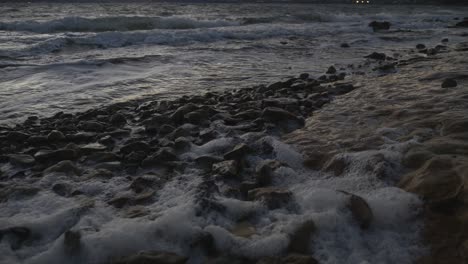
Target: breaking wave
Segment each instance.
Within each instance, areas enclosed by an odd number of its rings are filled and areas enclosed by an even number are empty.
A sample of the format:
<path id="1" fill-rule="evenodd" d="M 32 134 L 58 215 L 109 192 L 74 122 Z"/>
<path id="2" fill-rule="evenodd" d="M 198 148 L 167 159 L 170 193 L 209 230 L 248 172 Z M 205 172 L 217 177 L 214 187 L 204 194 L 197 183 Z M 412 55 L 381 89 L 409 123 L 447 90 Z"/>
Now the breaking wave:
<path id="1" fill-rule="evenodd" d="M 136 16 L 132 17 L 122 16 L 116 16 L 112 17 L 87 18 L 81 17 L 68 17 L 47 21 L 38 21 L 32 20 L 26 21 L 6 22 L 0 23 L 0 30 L 9 31 L 25 31 L 39 33 L 70 32 L 94 32 L 117 31 L 130 31 L 141 30 L 164 29 L 182 29 L 209 28 L 231 26 L 237 26 L 238 22 L 223 20 L 201 20 L 185 17 L 142 17 Z"/>

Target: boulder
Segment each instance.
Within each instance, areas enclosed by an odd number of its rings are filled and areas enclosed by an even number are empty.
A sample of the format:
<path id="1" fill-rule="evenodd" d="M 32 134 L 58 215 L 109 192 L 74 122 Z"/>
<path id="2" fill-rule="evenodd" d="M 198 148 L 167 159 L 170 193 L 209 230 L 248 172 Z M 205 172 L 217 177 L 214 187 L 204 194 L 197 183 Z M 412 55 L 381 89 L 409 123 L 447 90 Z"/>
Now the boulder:
<path id="1" fill-rule="evenodd" d="M 326 72 L 326 74 L 335 74 L 337 71 L 335 67 L 334 66 L 330 66 Z"/>
<path id="2" fill-rule="evenodd" d="M 363 229 L 368 229 L 373 220 L 373 213 L 370 207 L 366 201 L 361 197 L 344 191 L 339 191 L 346 194 L 349 198 L 348 202 L 346 206 L 351 212 L 353 216 L 353 217 L 358 223 L 362 230 Z"/>
<path id="3" fill-rule="evenodd" d="M 44 174 L 55 173 L 63 173 L 69 175 L 80 175 L 82 174 L 82 170 L 77 167 L 72 161 L 68 160 L 64 160 L 48 168 L 43 171 Z"/>
<path id="4" fill-rule="evenodd" d="M 36 153 L 34 155 L 35 160 L 42 163 L 54 163 L 65 160 L 73 160 L 77 158 L 79 156 L 75 150 L 71 149 L 60 149 L 58 150 L 40 150 Z"/>
<path id="5" fill-rule="evenodd" d="M 267 107 L 263 110 L 262 115 L 262 117 L 266 120 L 272 122 L 280 122 L 284 121 L 295 120 L 294 121 L 298 119 L 295 115 L 283 109 L 275 107 Z"/>
<path id="6" fill-rule="evenodd" d="M 19 166 L 24 166 L 26 167 L 31 166 L 35 164 L 35 160 L 31 155 L 23 154 L 10 154 L 12 155 L 8 155 L 9 159 L 9 161 L 12 165 Z"/>
<path id="7" fill-rule="evenodd" d="M 315 224 L 313 220 L 307 220 L 296 227 L 289 236 L 290 242 L 289 240 L 288 250 L 289 252 L 305 254 L 309 253 L 310 244 L 311 240 L 311 236 L 315 233 L 316 229 Z"/>
<path id="8" fill-rule="evenodd" d="M 47 135 L 47 140 L 50 142 L 56 142 L 61 141 L 65 139 L 65 135 L 60 131 L 54 130 Z"/>
<path id="9" fill-rule="evenodd" d="M 291 201 L 293 197 L 292 193 L 288 190 L 275 187 L 261 187 L 263 188 L 258 188 L 248 191 L 248 199 L 252 201 L 260 201 L 264 203 L 270 209 L 275 209 L 283 207 Z"/>
<path id="10" fill-rule="evenodd" d="M 461 175 L 459 171 L 455 168 L 455 164 L 450 157 L 436 156 L 429 160 L 421 167 L 417 170 L 406 175 L 402 179 L 399 184 L 400 187 L 409 192 L 412 192 L 417 194 L 427 201 L 432 204 L 437 204 L 452 201 L 458 197 L 463 190 L 464 186 L 464 177 L 468 176 L 468 175 Z"/>
<path id="11" fill-rule="evenodd" d="M 129 143 L 121 147 L 120 152 L 126 154 L 130 153 L 134 151 L 142 151 L 147 152 L 150 150 L 150 146 L 145 142 L 141 141 L 137 141 L 135 142 Z"/>
<path id="12" fill-rule="evenodd" d="M 371 54 L 364 57 L 367 58 L 377 60 L 384 60 L 388 57 L 385 55 L 387 54 L 374 52 Z"/>
<path id="13" fill-rule="evenodd" d="M 239 172 L 239 166 L 237 161 L 233 160 L 226 160 L 212 165 L 212 170 L 213 172 L 223 176 L 232 177 L 237 177 Z"/>
<path id="14" fill-rule="evenodd" d="M 93 121 L 81 121 L 79 124 L 79 126 L 82 130 L 92 132 L 101 132 L 105 130 L 105 126 L 101 123 Z"/>
<path id="15" fill-rule="evenodd" d="M 114 153 L 110 152 L 102 151 L 98 152 L 95 152 L 89 155 L 87 158 L 88 161 L 97 162 L 95 163 L 107 162 L 116 161 L 120 160 L 120 157 Z"/>
<path id="16" fill-rule="evenodd" d="M 444 80 L 441 85 L 442 88 L 452 88 L 457 86 L 457 84 L 456 80 L 449 78 L 448 78 Z"/>
<path id="17" fill-rule="evenodd" d="M 117 114 L 112 115 L 109 120 L 111 124 L 116 125 L 122 125 L 126 123 L 127 121 L 124 115 L 119 113 L 115 113 Z"/>
<path id="18" fill-rule="evenodd" d="M 219 157 L 214 156 L 204 155 L 205 156 L 200 156 L 196 158 L 195 159 L 196 164 L 200 167 L 204 169 L 212 169 L 213 164 L 218 163 L 223 161 L 223 159 Z"/>
<path id="19" fill-rule="evenodd" d="M 239 237 L 248 238 L 256 234 L 256 230 L 254 226 L 248 222 L 246 221 L 242 221 L 244 222 L 237 223 L 230 231 L 232 234 Z"/>
<path id="20" fill-rule="evenodd" d="M 29 134 L 24 133 L 16 131 L 12 131 L 7 134 L 7 139 L 8 141 L 17 142 L 22 142 L 27 141 L 30 136 Z"/>
<path id="21" fill-rule="evenodd" d="M 236 145 L 232 150 L 224 154 L 224 159 L 227 160 L 239 160 L 243 159 L 246 155 L 252 152 L 252 150 L 250 147 L 243 143 Z"/>

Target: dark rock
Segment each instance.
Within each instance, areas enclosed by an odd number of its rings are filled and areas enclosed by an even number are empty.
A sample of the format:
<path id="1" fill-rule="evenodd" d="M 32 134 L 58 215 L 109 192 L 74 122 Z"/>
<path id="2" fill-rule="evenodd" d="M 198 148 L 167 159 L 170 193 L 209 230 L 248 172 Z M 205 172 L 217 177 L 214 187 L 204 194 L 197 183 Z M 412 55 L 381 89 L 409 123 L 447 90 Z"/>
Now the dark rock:
<path id="1" fill-rule="evenodd" d="M 300 73 L 299 79 L 303 80 L 307 80 L 309 78 L 309 74 L 307 73 L 302 73 L 301 75 Z"/>
<path id="2" fill-rule="evenodd" d="M 35 160 L 32 156 L 24 154 L 10 154 L 12 155 L 8 155 L 9 159 L 9 161 L 12 165 L 19 166 L 33 166 L 35 162 Z"/>
<path id="3" fill-rule="evenodd" d="M 0 239 L 1 241 L 4 237 L 10 244 L 10 248 L 13 250 L 17 250 L 21 248 L 23 243 L 30 239 L 32 233 L 30 229 L 26 227 L 11 227 L 6 229 L 0 230 Z"/>
<path id="4" fill-rule="evenodd" d="M 107 150 L 107 148 L 106 146 L 99 143 L 91 143 L 83 146 L 79 147 L 79 152 L 85 155 L 87 155 L 91 153 L 100 152 Z"/>
<path id="5" fill-rule="evenodd" d="M 446 43 L 450 41 L 449 40 L 448 38 L 445 38 L 441 40 L 442 43 Z"/>
<path id="6" fill-rule="evenodd" d="M 54 130 L 47 135 L 47 140 L 50 142 L 56 142 L 64 140 L 65 138 L 64 134 L 60 131 Z"/>
<path id="7" fill-rule="evenodd" d="M 152 188 L 153 186 L 158 184 L 162 182 L 161 181 L 159 177 L 155 176 L 147 175 L 143 175 L 145 176 L 141 176 L 134 179 L 130 186 L 131 189 L 137 193 L 140 193 L 145 190 L 149 188 Z"/>
<path id="8" fill-rule="evenodd" d="M 120 152 L 126 154 L 130 153 L 134 151 L 142 151 L 147 152 L 150 150 L 150 146 L 146 143 L 141 141 L 137 141 L 137 142 L 130 143 L 125 145 L 122 148 L 121 146 Z"/>
<path id="9" fill-rule="evenodd" d="M 179 123 L 183 121 L 185 115 L 189 113 L 198 109 L 198 108 L 199 107 L 192 103 L 188 103 L 183 106 L 179 107 L 171 116 L 170 119 L 174 121 Z"/>
<path id="10" fill-rule="evenodd" d="M 121 258 L 111 262 L 110 264 L 185 264 L 188 260 L 186 257 L 180 256 L 174 253 L 166 252 L 146 251 L 142 251 L 137 254 Z"/>
<path id="11" fill-rule="evenodd" d="M 71 186 L 65 183 L 57 183 L 52 186 L 52 191 L 58 195 L 60 196 L 67 197 L 69 196 L 72 190 L 71 191 Z"/>
<path id="12" fill-rule="evenodd" d="M 45 136 L 32 136 L 28 138 L 27 141 L 29 144 L 36 145 L 43 144 L 48 142 L 48 138 Z"/>
<path id="13" fill-rule="evenodd" d="M 172 126 L 167 124 L 163 124 L 160 128 L 159 130 L 159 134 L 161 135 L 165 135 L 170 133 L 174 131 L 176 128 Z"/>
<path id="14" fill-rule="evenodd" d="M 245 144 L 242 143 L 235 146 L 234 149 L 224 154 L 224 159 L 227 160 L 240 160 L 244 158 L 245 156 L 253 151 L 250 147 Z"/>
<path id="15" fill-rule="evenodd" d="M 124 115 L 120 114 L 121 113 L 117 113 L 113 115 L 112 115 L 109 120 L 111 124 L 116 125 L 121 125 L 126 123 L 127 121 Z"/>
<path id="16" fill-rule="evenodd" d="M 350 45 L 347 43 L 343 43 L 339 46 L 342 48 L 350 48 Z"/>
<path id="17" fill-rule="evenodd" d="M 211 169 L 213 165 L 214 164 L 223 161 L 223 159 L 219 157 L 204 155 L 206 156 L 201 156 L 196 158 L 195 161 L 198 166 L 203 168 L 206 169 Z"/>
<path id="18" fill-rule="evenodd" d="M 421 50 L 426 48 L 427 47 L 423 44 L 417 44 L 416 47 L 416 49 Z"/>
<path id="19" fill-rule="evenodd" d="M 109 179 L 113 177 L 114 175 L 110 170 L 102 168 L 98 168 L 98 169 L 93 170 L 87 173 L 86 177 L 89 178 L 100 178 Z"/>
<path id="20" fill-rule="evenodd" d="M 220 175 L 224 176 L 233 177 L 237 177 L 239 172 L 239 166 L 237 161 L 233 160 L 228 160 L 213 164 L 212 169 L 212 171 Z"/>
<path id="21" fill-rule="evenodd" d="M 69 230 L 64 233 L 64 247 L 65 253 L 69 255 L 73 255 L 79 252 L 81 247 L 81 233 L 78 231 L 73 231 Z"/>
<path id="22" fill-rule="evenodd" d="M 121 169 L 121 163 L 117 161 L 112 161 L 114 162 L 104 162 L 100 163 L 95 166 L 96 169 L 103 169 L 111 171 L 117 171 Z"/>
<path id="23" fill-rule="evenodd" d="M 25 133 L 14 131 L 7 133 L 7 140 L 9 141 L 18 142 L 22 142 L 27 141 L 30 136 L 30 135 Z"/>
<path id="24" fill-rule="evenodd" d="M 114 139 L 109 135 L 105 135 L 107 136 L 104 136 L 98 139 L 98 143 L 108 146 L 114 145 L 115 143 Z"/>
<path id="25" fill-rule="evenodd" d="M 138 164 L 142 162 L 147 156 L 147 154 L 143 151 L 134 151 L 124 157 L 125 162 L 131 164 Z"/>
<path id="26" fill-rule="evenodd" d="M 258 188 L 248 191 L 248 199 L 251 200 L 260 201 L 264 202 L 269 209 L 275 209 L 280 208 L 288 204 L 292 199 L 292 194 L 289 190 L 273 187 L 265 187 L 261 188 Z"/>
<path id="27" fill-rule="evenodd" d="M 311 236 L 315 233 L 316 229 L 315 224 L 313 220 L 307 220 L 295 228 L 292 232 L 289 237 L 290 241 L 289 243 L 288 250 L 290 252 L 296 253 L 307 254 L 309 251 Z"/>
<path id="28" fill-rule="evenodd" d="M 44 174 L 55 173 L 55 172 L 60 173 L 64 173 L 68 175 L 81 175 L 82 171 L 82 170 L 77 167 L 72 161 L 68 160 L 64 160 L 50 167 L 43 171 Z"/>
<path id="29" fill-rule="evenodd" d="M 105 152 L 95 152 L 91 154 L 87 157 L 87 160 L 92 161 L 98 163 L 105 162 L 116 161 L 120 160 L 120 157 L 114 153 L 110 152 Z"/>
<path id="30" fill-rule="evenodd" d="M 159 149 L 159 150 L 142 161 L 142 166 L 147 167 L 149 167 L 162 164 L 169 161 L 173 161 L 177 160 L 177 157 L 172 148 L 166 147 L 164 147 Z"/>
<path id="31" fill-rule="evenodd" d="M 444 80 L 441 85 L 442 88 L 452 88 L 457 86 L 457 84 L 456 80 L 448 78 Z"/>
<path id="32" fill-rule="evenodd" d="M 262 113 L 262 117 L 266 120 L 273 122 L 287 121 L 290 120 L 297 120 L 297 117 L 293 114 L 287 111 L 280 108 L 274 107 L 268 107 L 264 109 Z"/>
<path id="33" fill-rule="evenodd" d="M 468 27 L 468 20 L 464 20 L 464 21 L 459 22 L 454 26 L 457 27 Z"/>
<path id="34" fill-rule="evenodd" d="M 132 197 L 128 195 L 119 195 L 121 196 L 117 196 L 108 201 L 108 204 L 113 206 L 117 208 L 121 208 L 128 204 L 130 204 L 132 201 Z"/>
<path id="35" fill-rule="evenodd" d="M 335 74 L 337 71 L 335 67 L 334 66 L 330 66 L 327 71 L 326 74 Z"/>
<path id="36" fill-rule="evenodd" d="M 368 26 L 373 28 L 373 30 L 374 32 L 384 30 L 389 30 L 391 25 L 391 23 L 386 21 L 380 22 L 376 21 L 372 21 Z"/>
<path id="37" fill-rule="evenodd" d="M 363 198 L 353 194 L 343 191 L 339 191 L 346 194 L 349 196 L 349 200 L 347 206 L 352 213 L 352 214 L 354 218 L 362 229 L 368 229 L 373 220 L 373 214 L 371 209 L 368 204 Z"/>
<path id="38" fill-rule="evenodd" d="M 371 54 L 364 57 L 367 58 L 377 60 L 384 60 L 388 57 L 383 53 L 372 52 L 374 53 Z"/>
<path id="39" fill-rule="evenodd" d="M 54 163 L 65 160 L 73 160 L 79 157 L 76 151 L 72 149 L 61 149 L 59 150 L 41 150 L 37 152 L 34 156 L 34 157 L 38 162 L 45 163 Z"/>
<path id="40" fill-rule="evenodd" d="M 242 182 L 241 183 L 239 189 L 241 193 L 242 196 L 247 197 L 249 191 L 254 189 L 258 187 L 256 182 L 250 181 L 244 181 Z"/>
<path id="41" fill-rule="evenodd" d="M 105 126 L 102 124 L 98 122 L 92 121 L 82 121 L 79 123 L 79 127 L 83 130 L 85 131 L 96 132 L 101 132 L 105 130 Z"/>
<path id="42" fill-rule="evenodd" d="M 178 137 L 180 138 L 176 138 L 174 142 L 174 147 L 178 150 L 186 150 L 190 148 L 191 146 L 191 140 L 185 137 Z"/>
<path id="43" fill-rule="evenodd" d="M 260 187 L 269 186 L 272 182 L 273 175 L 275 169 L 281 166 L 280 162 L 275 161 L 272 161 L 268 162 L 262 162 L 264 163 L 258 165 L 256 169 L 256 184 Z"/>

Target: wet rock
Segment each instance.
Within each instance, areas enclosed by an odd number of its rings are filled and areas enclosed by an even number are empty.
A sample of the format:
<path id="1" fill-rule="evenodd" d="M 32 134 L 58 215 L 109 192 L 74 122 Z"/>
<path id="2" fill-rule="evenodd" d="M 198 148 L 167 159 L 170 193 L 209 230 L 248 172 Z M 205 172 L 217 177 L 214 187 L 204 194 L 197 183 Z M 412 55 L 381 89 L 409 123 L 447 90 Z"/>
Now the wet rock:
<path id="1" fill-rule="evenodd" d="M 278 122 L 292 120 L 297 120 L 297 117 L 293 114 L 283 109 L 275 107 L 268 107 L 263 110 L 262 115 L 263 118 L 268 121 L 274 122 Z"/>
<path id="2" fill-rule="evenodd" d="M 123 217 L 128 218 L 136 218 L 145 216 L 149 214 L 150 212 L 149 210 L 142 206 L 132 206 L 124 210 Z"/>
<path id="3" fill-rule="evenodd" d="M 310 75 L 307 73 L 303 73 L 299 75 L 299 79 L 303 80 L 307 80 L 308 79 Z"/>
<path id="4" fill-rule="evenodd" d="M 125 163 L 132 164 L 140 164 L 147 156 L 147 154 L 143 151 L 134 151 L 124 157 Z"/>
<path id="5" fill-rule="evenodd" d="M 431 159 L 434 155 L 435 154 L 431 152 L 423 149 L 410 149 L 405 155 L 402 161 L 403 165 L 409 168 L 418 168 L 422 166 L 425 162 Z"/>
<path id="6" fill-rule="evenodd" d="M 172 148 L 168 147 L 164 147 L 162 148 L 161 148 L 153 154 L 148 157 L 142 161 L 142 165 L 147 167 L 150 166 L 159 165 L 166 162 L 170 161 L 174 161 L 178 159 Z"/>
<path id="7" fill-rule="evenodd" d="M 170 133 L 173 132 L 176 128 L 170 125 L 166 124 L 165 124 L 161 126 L 159 130 L 159 134 L 161 135 L 165 135 Z"/>
<path id="8" fill-rule="evenodd" d="M 60 196 L 67 197 L 71 194 L 72 190 L 72 188 L 69 184 L 63 183 L 57 183 L 52 186 L 52 191 L 58 195 Z"/>
<path id="9" fill-rule="evenodd" d="M 347 43 L 343 43 L 339 46 L 342 48 L 350 48 L 350 45 Z"/>
<path id="10" fill-rule="evenodd" d="M 274 174 L 274 170 L 280 167 L 281 165 L 279 162 L 271 160 L 271 161 L 264 162 L 258 165 L 256 169 L 256 184 L 260 187 L 271 185 Z"/>
<path id="11" fill-rule="evenodd" d="M 78 231 L 73 231 L 69 230 L 64 233 L 64 247 L 65 253 L 69 255 L 73 255 L 79 252 L 81 248 L 81 233 Z"/>
<path id="12" fill-rule="evenodd" d="M 121 163 L 117 161 L 112 161 L 114 162 L 104 162 L 100 163 L 95 166 L 96 169 L 103 169 L 111 171 L 117 171 L 121 170 Z"/>
<path id="13" fill-rule="evenodd" d="M 424 164 L 421 168 L 404 176 L 399 184 L 400 187 L 409 192 L 415 193 L 419 195 L 431 204 L 437 204 L 452 201 L 458 197 L 463 190 L 464 186 L 464 179 L 467 175 L 462 175 L 460 171 L 457 170 L 454 163 L 450 157 L 435 156 Z"/>
<path id="14" fill-rule="evenodd" d="M 318 264 L 319 262 L 311 256 L 307 255 L 294 254 L 290 254 L 281 259 L 281 264 Z"/>
<path id="15" fill-rule="evenodd" d="M 27 167 L 32 166 L 35 164 L 35 160 L 32 156 L 24 154 L 10 154 L 12 155 L 8 155 L 9 158 L 9 162 L 13 165 L 18 166 L 22 166 Z"/>
<path id="16" fill-rule="evenodd" d="M 43 171 L 43 174 L 56 173 L 64 173 L 68 175 L 80 175 L 82 174 L 82 170 L 77 167 L 72 161 L 68 160 L 64 160 L 50 167 Z"/>
<path id="17" fill-rule="evenodd" d="M 426 48 L 427 47 L 423 44 L 417 44 L 416 47 L 416 49 L 421 50 Z"/>
<path id="18" fill-rule="evenodd" d="M 450 41 L 449 40 L 448 38 L 445 38 L 441 40 L 442 43 L 446 43 Z"/>
<path id="19" fill-rule="evenodd" d="M 239 237 L 248 238 L 256 234 L 256 230 L 254 226 L 248 222 L 246 221 L 242 221 L 244 222 L 237 223 L 230 231 L 232 234 Z"/>
<path id="20" fill-rule="evenodd" d="M 4 240 L 8 241 L 12 250 L 17 250 L 21 248 L 23 243 L 30 239 L 32 233 L 30 229 L 26 227 L 11 227 L 9 228 L 0 230 L 0 241 L 4 239 Z"/>
<path id="21" fill-rule="evenodd" d="M 65 139 L 65 135 L 60 131 L 54 130 L 47 135 L 47 140 L 50 142 L 56 142 L 61 141 Z"/>
<path id="22" fill-rule="evenodd" d="M 125 257 L 123 257 L 111 262 L 110 264 L 184 264 L 187 262 L 188 258 L 169 252 L 146 251 L 142 251 L 137 254 Z"/>
<path id="23" fill-rule="evenodd" d="M 79 124 L 79 126 L 82 130 L 92 132 L 101 132 L 105 130 L 105 126 L 102 124 L 98 122 L 92 121 L 81 121 Z"/>
<path id="24" fill-rule="evenodd" d="M 19 199 L 24 197 L 28 197 L 36 195 L 40 190 L 39 188 L 28 185 L 11 184 L 7 184 L 9 185 L 3 186 L 0 185 L 0 202 L 4 202 L 14 198 L 15 199 Z"/>
<path id="25" fill-rule="evenodd" d="M 127 121 L 124 115 L 120 114 L 121 113 L 117 113 L 113 115 L 112 115 L 109 120 L 111 124 L 116 125 L 121 125 L 126 124 Z"/>
<path id="26" fill-rule="evenodd" d="M 98 178 L 109 179 L 115 176 L 114 175 L 110 170 L 102 168 L 100 168 L 93 170 L 89 171 L 86 175 L 87 178 Z"/>
<path id="27" fill-rule="evenodd" d="M 204 155 L 196 158 L 195 161 L 198 166 L 205 169 L 211 169 L 213 165 L 213 164 L 218 163 L 223 161 L 223 159 L 219 157 L 213 156 Z"/>
<path id="28" fill-rule="evenodd" d="M 212 170 L 213 172 L 223 176 L 232 177 L 237 177 L 239 172 L 239 169 L 238 162 L 234 160 L 226 160 L 212 165 Z"/>
<path id="29" fill-rule="evenodd" d="M 123 146 L 119 151 L 125 154 L 128 154 L 134 151 L 142 151 L 147 152 L 150 150 L 150 146 L 146 143 L 142 141 L 135 141 L 137 142 L 130 143 Z"/>
<path id="30" fill-rule="evenodd" d="M 89 155 L 87 158 L 88 161 L 92 161 L 97 163 L 106 162 L 116 161 L 120 160 L 120 157 L 114 153 L 110 152 L 102 151 L 100 152 L 95 152 Z"/>
<path id="31" fill-rule="evenodd" d="M 292 232 L 289 237 L 290 241 L 288 247 L 289 252 L 305 254 L 309 252 L 311 238 L 317 229 L 313 220 L 307 220 L 296 227 Z"/>
<path id="32" fill-rule="evenodd" d="M 373 213 L 370 207 L 366 201 L 361 197 L 344 191 L 339 191 L 349 196 L 349 199 L 347 205 L 348 209 L 350 210 L 354 218 L 358 223 L 362 230 L 363 229 L 368 229 L 371 224 L 373 220 Z"/>
<path id="33" fill-rule="evenodd" d="M 175 122 L 179 123 L 183 121 L 185 115 L 189 113 L 198 109 L 198 106 L 192 103 L 188 103 L 183 106 L 179 107 L 169 118 Z"/>
<path id="34" fill-rule="evenodd" d="M 28 138 L 27 141 L 29 144 L 36 145 L 44 144 L 48 142 L 48 138 L 45 136 L 32 136 Z"/>
<path id="35" fill-rule="evenodd" d="M 245 156 L 253 151 L 250 147 L 245 144 L 242 143 L 237 145 L 232 150 L 224 154 L 224 159 L 227 160 L 240 160 L 244 158 Z"/>
<path id="36" fill-rule="evenodd" d="M 283 207 L 291 201 L 293 197 L 292 193 L 288 190 L 275 187 L 264 187 L 262 188 L 258 188 L 248 191 L 248 199 L 254 201 L 260 201 L 264 202 L 269 209 L 275 209 Z"/>
<path id="37" fill-rule="evenodd" d="M 182 151 L 186 151 L 184 150 L 190 149 L 192 142 L 191 144 L 191 140 L 185 137 L 178 137 L 180 138 L 176 138 L 174 142 L 174 146 L 177 150 Z"/>
<path id="38" fill-rule="evenodd" d="M 330 159 L 324 166 L 324 170 L 327 171 L 331 171 L 333 172 L 335 176 L 339 176 L 344 173 L 348 165 L 348 162 L 344 156 L 340 155 L 336 155 Z"/>
<path id="39" fill-rule="evenodd" d="M 194 124 L 198 124 L 203 123 L 209 119 L 209 115 L 207 112 L 198 110 L 186 114 L 184 115 L 184 119 L 188 121 L 187 122 Z"/>
<path id="40" fill-rule="evenodd" d="M 330 66 L 327 71 L 326 74 L 335 74 L 337 71 L 335 67 L 334 66 Z"/>
<path id="41" fill-rule="evenodd" d="M 364 57 L 367 58 L 377 60 L 384 60 L 388 57 L 383 53 L 372 52 L 374 53 L 371 54 Z"/>
<path id="42" fill-rule="evenodd" d="M 389 30 L 391 25 L 391 23 L 386 21 L 381 22 L 375 21 L 373 21 L 367 26 L 372 27 L 372 28 L 374 32 L 385 30 Z"/>
<path id="43" fill-rule="evenodd" d="M 466 19 L 463 21 L 459 22 L 454 26 L 457 27 L 461 27 L 468 28 L 468 20 Z"/>
<path id="44" fill-rule="evenodd" d="M 130 204 L 131 204 L 133 200 L 131 196 L 127 195 L 120 195 L 118 196 L 117 196 L 108 201 L 108 204 L 113 206 L 117 208 L 123 208 L 125 205 Z"/>
<path id="45" fill-rule="evenodd" d="M 92 143 L 79 147 L 79 152 L 85 155 L 96 152 L 102 152 L 106 150 L 107 150 L 107 148 L 106 146 L 99 143 Z"/>
<path id="46" fill-rule="evenodd" d="M 102 144 L 106 146 L 110 146 L 115 144 L 115 142 L 113 138 L 111 137 L 113 136 L 108 135 L 106 136 L 104 136 L 98 139 L 98 143 Z"/>
<path id="47" fill-rule="evenodd" d="M 96 133 L 90 132 L 78 132 L 78 133 L 67 135 L 66 134 L 66 139 L 77 143 L 82 142 L 88 142 L 92 140 L 96 135 Z"/>
<path id="48" fill-rule="evenodd" d="M 12 131 L 7 134 L 7 140 L 9 141 L 18 142 L 22 142 L 27 141 L 30 136 L 29 134 L 24 133 L 16 131 Z"/>
<path id="49" fill-rule="evenodd" d="M 54 163 L 65 160 L 73 160 L 79 157 L 76 151 L 72 149 L 61 149 L 59 150 L 41 150 L 37 152 L 34 156 L 35 160 L 42 163 Z"/>
<path id="50" fill-rule="evenodd" d="M 457 86 L 457 82 L 453 79 L 447 78 L 449 79 L 446 79 L 442 82 L 441 87 L 444 88 L 452 88 Z"/>
<path id="51" fill-rule="evenodd" d="M 161 181 L 160 177 L 156 176 L 149 175 L 146 175 L 135 178 L 131 183 L 130 188 L 137 193 L 141 193 L 145 190 L 153 188 L 153 186 L 161 184 L 162 181 Z"/>

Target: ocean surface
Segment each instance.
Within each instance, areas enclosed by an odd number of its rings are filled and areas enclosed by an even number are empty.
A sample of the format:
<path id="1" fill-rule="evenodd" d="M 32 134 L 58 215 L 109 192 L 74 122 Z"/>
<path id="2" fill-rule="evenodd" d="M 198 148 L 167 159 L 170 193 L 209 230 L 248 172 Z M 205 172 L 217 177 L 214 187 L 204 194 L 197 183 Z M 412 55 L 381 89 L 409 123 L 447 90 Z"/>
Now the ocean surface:
<path id="1" fill-rule="evenodd" d="M 422 6 L 323 5 L 279 4 L 189 4 L 149 3 L 115 4 L 1 3 L 0 11 L 0 123 L 13 123 L 22 121 L 29 115 L 47 116 L 60 111 L 77 111 L 100 105 L 153 95 L 167 97 L 210 90 L 229 89 L 269 83 L 304 72 L 314 75 L 322 74 L 329 65 L 345 66 L 374 51 L 397 53 L 420 42 L 439 42 L 442 37 L 452 37 L 447 25 L 467 15 L 467 8 Z M 384 35 L 374 34 L 367 24 L 374 20 L 390 20 L 398 30 Z M 350 43 L 351 49 L 340 49 L 340 43 Z"/>
<path id="2" fill-rule="evenodd" d="M 465 72 L 466 58 L 459 58 L 456 53 L 442 53 L 425 61 L 427 55 L 411 52 L 419 42 L 432 48 L 448 37 L 450 50 L 466 38 L 467 30 L 448 28 L 468 14 L 467 7 L 409 6 L 267 4 L 171 4 L 167 3 L 141 4 L 2 4 L 0 8 L 0 126 L 12 126 L 32 115 L 45 117 L 60 111 L 74 112 L 133 99 L 164 99 L 271 83 L 307 72 L 314 78 L 323 74 L 331 64 L 349 76 L 357 88 L 352 94 L 344 95 L 314 114 L 306 123 L 305 130 L 296 131 L 301 137 L 291 141 L 263 134 L 261 139 L 270 145 L 272 154 L 268 157 L 248 155 L 246 161 L 251 169 L 273 158 L 281 163 L 275 172 L 273 185 L 288 189 L 294 194 L 297 208 L 268 210 L 258 202 L 240 200 L 216 194 L 216 201 L 227 210 L 225 215 L 210 213 L 199 216 L 195 202 L 206 173 L 191 165 L 195 158 L 205 155 L 221 155 L 240 142 L 259 142 L 255 133 L 235 134 L 232 126 L 212 122 L 220 136 L 202 144 L 193 144 L 177 158 L 191 166 L 169 176 L 138 169 L 138 176 L 163 182 L 146 206 L 117 209 L 109 204 L 109 200 L 120 195 L 135 195 L 129 186 L 135 180 L 121 169 L 113 167 L 114 178 L 90 177 L 102 163 L 81 159 L 74 162 L 87 173 L 81 177 L 46 171 L 38 177 L 35 171 L 19 169 L 2 158 L 0 162 L 1 196 L 11 187 L 33 186 L 37 192 L 17 197 L 13 194 L 0 202 L 0 264 L 28 263 L 33 264 L 102 264 L 113 258 L 133 254 L 141 250 L 169 251 L 189 257 L 189 264 L 204 263 L 202 254 L 191 247 L 190 242 L 208 232 L 222 253 L 254 258 L 282 254 L 287 251 L 291 227 L 312 218 L 318 230 L 308 251 L 322 264 L 409 264 L 427 251 L 421 239 L 423 202 L 417 196 L 395 187 L 398 178 L 406 172 L 401 160 L 406 150 L 420 143 L 407 127 L 389 119 L 412 114 L 417 121 L 420 108 L 426 110 L 445 101 L 444 107 L 456 111 L 460 93 L 431 93 L 441 87 L 426 74 Z M 298 146 L 311 152 L 339 148 L 360 140 L 365 133 L 382 141 L 378 146 L 361 146 L 353 152 L 332 154 L 349 163 L 349 169 L 338 177 L 329 172 L 312 170 L 303 166 L 304 157 Z M 397 74 L 381 76 L 367 65 L 363 57 L 373 52 L 381 52 L 398 59 L 411 55 L 424 63 L 402 67 Z M 349 196 L 336 190 L 344 190 L 361 196 L 367 201 L 374 215 L 372 226 L 366 230 L 359 228 L 347 207 Z M 230 233 L 238 223 L 250 215 L 256 233 L 247 239 Z M 81 232 L 80 251 L 74 255 L 66 251 L 66 230 Z M 372 20 L 391 21 L 391 30 L 384 32 L 374 32 L 367 26 Z M 142 135 L 143 128 L 126 125 L 131 137 L 152 142 Z M 23 240 L 8 230 L 13 227 L 26 227 L 30 236 Z M 5 144 L 7 151 L 33 155 L 38 148 L 16 149 Z M 59 183 L 77 195 L 58 195 L 53 188 Z M 66 147 L 90 149 L 103 146 L 94 144 Z M 127 138 L 110 150 L 121 155 L 121 148 Z M 423 134 L 439 133 L 432 127 L 426 127 Z M 48 147 L 65 149 L 64 142 Z M 394 105 L 402 110 L 392 116 Z M 350 48 L 342 48 L 341 43 L 348 43 Z M 219 182 L 220 189 L 230 187 Z"/>

